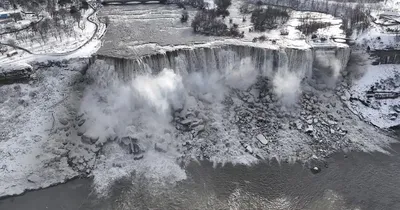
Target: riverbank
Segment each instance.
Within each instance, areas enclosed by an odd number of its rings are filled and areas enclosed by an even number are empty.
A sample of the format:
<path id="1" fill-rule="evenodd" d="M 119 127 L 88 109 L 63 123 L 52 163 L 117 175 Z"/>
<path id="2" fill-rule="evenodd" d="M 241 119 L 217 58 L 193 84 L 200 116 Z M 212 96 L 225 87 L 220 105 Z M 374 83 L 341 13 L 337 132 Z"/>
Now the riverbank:
<path id="1" fill-rule="evenodd" d="M 262 163 L 251 166 L 233 165 L 228 164 L 223 167 L 219 166 L 214 168 L 210 162 L 192 163 L 187 168 L 189 179 L 181 182 L 174 186 L 160 188 L 152 186 L 137 176 L 117 183 L 113 188 L 111 197 L 98 199 L 91 189 L 91 179 L 77 179 L 64 184 L 37 191 L 28 192 L 20 196 L 6 198 L 0 200 L 0 209 L 37 210 L 47 209 L 84 210 L 156 209 L 160 208 L 169 209 L 215 209 L 215 207 L 226 209 L 238 207 L 240 209 L 264 208 L 271 209 L 374 209 L 400 209 L 400 204 L 397 199 L 400 195 L 400 176 L 400 144 L 392 144 L 391 154 L 354 152 L 345 154 L 337 153 L 328 158 L 325 166 L 319 174 L 312 174 L 307 166 L 298 163 L 294 164 L 272 162 L 268 163 Z"/>

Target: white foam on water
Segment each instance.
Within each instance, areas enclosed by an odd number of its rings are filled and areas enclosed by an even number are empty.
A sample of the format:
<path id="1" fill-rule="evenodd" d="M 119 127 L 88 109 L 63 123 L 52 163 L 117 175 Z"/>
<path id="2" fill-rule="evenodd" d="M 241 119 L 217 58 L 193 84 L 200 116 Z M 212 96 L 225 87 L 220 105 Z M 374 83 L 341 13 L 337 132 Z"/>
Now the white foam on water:
<path id="1" fill-rule="evenodd" d="M 169 153 L 161 153 L 150 150 L 144 155 L 143 159 L 137 160 L 133 159 L 132 155 L 128 154 L 115 142 L 105 146 L 104 150 L 105 154 L 100 157 L 93 172 L 94 178 L 94 188 L 99 196 L 107 196 L 111 187 L 119 178 L 130 177 L 133 173 L 140 176 L 143 176 L 149 180 L 152 184 L 156 184 L 160 186 L 172 184 L 187 178 L 186 173 L 176 162 L 177 157 Z"/>

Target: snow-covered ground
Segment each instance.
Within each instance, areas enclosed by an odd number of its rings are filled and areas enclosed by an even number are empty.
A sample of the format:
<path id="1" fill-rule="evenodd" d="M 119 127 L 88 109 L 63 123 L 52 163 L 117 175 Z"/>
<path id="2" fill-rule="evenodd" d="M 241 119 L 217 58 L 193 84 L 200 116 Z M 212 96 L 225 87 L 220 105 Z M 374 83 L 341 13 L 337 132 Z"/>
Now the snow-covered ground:
<path id="1" fill-rule="evenodd" d="M 399 49 L 400 34 L 400 23 L 395 21 L 400 20 L 400 0 L 388 0 L 374 5 L 370 5 L 371 13 L 371 17 L 372 21 L 371 26 L 360 34 L 356 34 L 352 37 L 355 39 L 357 45 L 365 49 L 369 46 L 371 50 L 377 49 L 376 50 L 391 48 Z M 391 30 L 397 31 L 399 32 L 391 32 Z"/>
<path id="2" fill-rule="evenodd" d="M 34 80 L 24 84 L 6 85 L 0 86 L 0 123 L 2 128 L 0 138 L 0 183 L 2 187 L 0 191 L 0 197 L 8 195 L 20 194 L 29 189 L 37 189 L 64 182 L 83 173 L 94 165 L 93 152 L 89 153 L 85 150 L 66 138 L 73 135 L 77 138 L 76 130 L 74 134 L 71 120 L 75 119 L 75 116 L 70 117 L 77 110 L 76 105 L 79 101 L 79 89 L 76 85 L 81 83 L 82 72 L 86 67 L 89 60 L 75 60 L 80 57 L 91 57 L 101 46 L 101 38 L 106 29 L 104 24 L 98 22 L 94 15 L 93 20 L 99 23 L 99 30 L 92 41 L 87 42 L 94 32 L 95 25 L 86 21 L 84 30 L 79 39 L 74 39 L 74 44 L 65 39 L 61 42 L 51 39 L 53 42 L 40 49 L 45 50 L 40 52 L 39 48 L 28 48 L 36 54 L 21 53 L 11 58 L 4 57 L 0 58 L 3 70 L 8 72 L 16 67 L 16 63 L 20 66 L 28 63 L 45 62 L 39 65 L 35 64 L 33 75 L 29 76 Z M 80 161 L 85 164 L 85 168 L 80 170 L 72 167 L 70 160 Z M 49 61 L 51 60 L 51 67 L 37 68 Z M 61 129 L 69 134 L 58 134 Z M 64 63 L 69 59 L 76 59 L 72 62 Z M 71 51 L 79 47 L 77 51 Z M 87 43 L 81 47 L 86 41 Z"/>
<path id="3" fill-rule="evenodd" d="M 367 64 L 365 74 L 360 79 L 355 82 L 350 91 L 353 97 L 359 98 L 359 99 L 370 102 L 370 106 L 366 106 L 358 101 L 353 102 L 353 109 L 366 120 L 379 127 L 386 128 L 400 124 L 400 97 L 393 99 L 378 99 L 372 98 L 368 99 L 366 92 L 370 90 L 372 86 L 378 91 L 390 91 L 400 93 L 400 65 L 392 65 L 389 64 L 385 65 L 379 65 L 375 66 Z"/>
<path id="4" fill-rule="evenodd" d="M 148 54 L 156 53 L 161 48 L 167 48 L 173 46 L 189 46 L 202 44 L 206 44 L 210 42 L 221 41 L 239 42 L 247 44 L 270 47 L 273 48 L 280 47 L 309 48 L 313 45 L 337 47 L 343 44 L 334 42 L 329 39 L 330 36 L 339 37 L 344 37 L 343 30 L 339 28 L 343 22 L 339 19 L 327 14 L 311 12 L 303 12 L 291 11 L 290 18 L 287 23 L 273 30 L 262 32 L 249 31 L 253 26 L 250 20 L 251 14 L 241 14 L 239 10 L 241 3 L 240 1 L 233 1 L 232 5 L 229 9 L 230 15 L 223 20 L 228 27 L 237 24 L 240 32 L 244 32 L 244 38 L 214 37 L 206 36 L 193 33 L 190 23 L 194 18 L 197 11 L 191 8 L 187 9 L 189 13 L 189 18 L 188 23 L 181 23 L 180 20 L 182 9 L 177 9 L 175 5 L 133 5 L 126 5 L 122 10 L 120 6 L 109 6 L 105 7 L 99 12 L 99 16 L 105 16 L 109 17 L 112 23 L 105 37 L 104 44 L 97 54 L 107 56 L 114 57 L 133 58 Z M 317 22 L 328 22 L 332 25 L 319 30 L 315 33 L 321 37 L 328 37 L 327 41 L 317 43 L 308 39 L 296 28 L 300 23 L 300 19 L 306 16 Z M 267 41 L 252 43 L 253 39 L 264 35 Z M 286 30 L 290 34 L 283 36 L 281 35 L 281 30 Z M 242 21 L 244 17 L 246 21 Z M 130 27 L 134 25 L 137 27 Z"/>
<path id="5" fill-rule="evenodd" d="M 0 56 L 0 60 L 3 64 L 10 63 L 20 62 L 43 61 L 51 59 L 67 59 L 75 57 L 85 57 L 90 56 L 98 50 L 101 46 L 101 38 L 105 32 L 106 29 L 105 24 L 98 21 L 96 14 L 92 15 L 91 20 L 97 23 L 99 27 L 97 32 L 95 25 L 87 20 L 88 16 L 93 13 L 93 9 L 90 9 L 85 12 L 79 25 L 75 25 L 73 30 L 75 35 L 71 36 L 64 34 L 60 37 L 55 37 L 49 34 L 49 40 L 43 43 L 16 40 L 16 45 L 24 48 L 32 52 L 33 55 L 21 50 L 17 50 L 18 54 L 8 58 L 6 54 Z M 12 39 L 13 34 L 2 37 L 2 41 L 6 42 L 8 39 Z M 92 41 L 88 42 L 93 35 L 95 35 Z M 13 48 L 8 47 L 10 52 Z"/>
<path id="6" fill-rule="evenodd" d="M 294 11 L 288 10 L 290 17 L 287 23 L 284 24 L 275 29 L 264 32 L 249 32 L 249 29 L 253 29 L 253 24 L 251 22 L 251 14 L 244 14 L 240 13 L 239 8 L 242 3 L 241 1 L 233 1 L 233 5 L 229 8 L 230 15 L 225 20 L 225 22 L 228 26 L 233 25 L 229 22 L 231 18 L 234 24 L 235 23 L 239 25 L 239 30 L 245 32 L 244 40 L 251 41 L 255 38 L 263 35 L 266 36 L 267 40 L 273 40 L 284 43 L 289 42 L 287 43 L 300 44 L 298 43 L 306 44 L 306 36 L 301 33 L 296 27 L 300 25 L 302 19 L 307 17 L 311 21 L 326 23 L 330 23 L 331 25 L 324 28 L 319 29 L 315 34 L 319 36 L 324 36 L 328 38 L 332 36 L 335 37 L 343 37 L 344 35 L 343 31 L 340 27 L 342 23 L 341 19 L 333 17 L 332 15 L 322 13 L 314 12 L 308 12 Z M 281 35 L 282 30 L 288 31 L 288 35 Z M 247 19 L 243 22 L 243 18 Z"/>
<path id="7" fill-rule="evenodd" d="M 76 63 L 77 68 L 69 65 L 67 71 L 63 68 L 55 67 L 41 71 L 35 73 L 37 80 L 26 84 L 17 84 L 0 86 L 0 122 L 1 126 L 0 147 L 0 185 L 2 186 L 0 190 L 0 196 L 20 194 L 26 190 L 47 187 L 56 183 L 61 183 L 80 175 L 69 166 L 67 156 L 68 150 L 64 148 L 66 139 L 61 136 L 56 135 L 58 129 L 62 129 L 63 124 L 59 122 L 59 118 L 65 118 L 67 108 L 57 104 L 66 100 L 74 100 L 72 89 L 76 79 L 82 74 L 79 71 L 85 63 Z"/>

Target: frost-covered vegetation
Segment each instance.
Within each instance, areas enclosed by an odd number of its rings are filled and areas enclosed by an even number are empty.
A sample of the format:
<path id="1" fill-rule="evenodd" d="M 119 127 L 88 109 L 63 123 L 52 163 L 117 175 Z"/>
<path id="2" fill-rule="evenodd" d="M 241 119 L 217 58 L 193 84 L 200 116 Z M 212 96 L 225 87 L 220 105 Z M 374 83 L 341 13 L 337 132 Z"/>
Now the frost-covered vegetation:
<path id="1" fill-rule="evenodd" d="M 360 31 L 364 30 L 370 26 L 370 8 L 365 4 L 354 4 L 356 1 L 349 1 L 342 0 L 338 1 L 318 0 L 305 1 L 303 0 L 283 0 L 279 1 L 273 0 L 262 0 L 255 2 L 244 2 L 240 8 L 240 11 L 244 14 L 252 14 L 252 20 L 255 30 L 263 31 L 274 28 L 280 23 L 284 23 L 289 17 L 290 13 L 287 12 L 291 10 L 319 12 L 333 15 L 335 17 L 340 17 L 343 21 L 343 29 L 349 37 L 355 31 Z M 322 27 L 322 28 L 327 26 L 322 23 L 313 23 L 310 22 L 304 23 L 298 29 L 307 34 L 310 32 L 318 30 L 318 26 Z M 378 0 L 367 1 L 368 3 L 379 2 Z M 366 3 L 365 1 L 357 1 L 360 3 Z M 351 4 L 348 2 L 354 2 Z"/>
<path id="2" fill-rule="evenodd" d="M 20 9 L 26 16 L 24 23 L 16 22 L 22 18 L 15 18 L 15 23 L 8 23 L 0 32 L 1 39 L 9 39 L 13 38 L 22 42 L 41 43 L 46 43 L 49 39 L 54 38 L 62 41 L 63 38 L 68 37 L 76 37 L 77 35 L 73 27 L 78 27 L 83 30 L 85 26 L 80 24 L 84 12 L 89 9 L 89 5 L 86 1 L 76 0 L 40 0 L 36 1 L 16 0 L 10 0 L 10 4 L 13 9 Z"/>
<path id="3" fill-rule="evenodd" d="M 306 17 L 302 21 L 296 28 L 304 34 L 306 35 L 310 35 L 318 31 L 318 29 L 325 28 L 331 25 L 331 23 L 327 22 L 316 21 Z"/>
<path id="4" fill-rule="evenodd" d="M 251 17 L 251 21 L 254 25 L 254 29 L 257 31 L 264 31 L 268 29 L 274 29 L 288 21 L 290 16 L 288 11 L 285 9 L 270 7 L 266 7 L 268 8 L 258 8 L 253 11 Z"/>
<path id="5" fill-rule="evenodd" d="M 204 6 L 200 6 L 201 10 L 197 12 L 191 24 L 192 28 L 195 33 L 199 33 L 204 35 L 215 36 L 226 36 L 239 37 L 243 37 L 243 33 L 239 32 L 239 28 L 237 24 L 233 24 L 229 28 L 224 21 L 225 17 L 229 15 L 228 8 L 231 4 L 231 0 L 216 0 L 214 1 L 216 8 L 211 9 L 207 9 L 206 10 Z M 194 5 L 205 5 L 203 0 L 195 0 L 189 1 Z M 187 20 L 187 16 L 182 13 L 181 22 L 185 22 Z M 198 3 L 202 1 L 204 3 Z"/>
<path id="6" fill-rule="evenodd" d="M 222 18 L 218 16 L 218 12 L 217 12 L 213 10 L 206 11 L 208 10 L 203 10 L 197 12 L 193 20 L 191 25 L 195 33 L 199 33 L 204 35 L 213 36 L 223 36 L 242 37 L 244 33 L 240 33 L 237 24 L 233 24 L 230 28 L 225 24 Z"/>

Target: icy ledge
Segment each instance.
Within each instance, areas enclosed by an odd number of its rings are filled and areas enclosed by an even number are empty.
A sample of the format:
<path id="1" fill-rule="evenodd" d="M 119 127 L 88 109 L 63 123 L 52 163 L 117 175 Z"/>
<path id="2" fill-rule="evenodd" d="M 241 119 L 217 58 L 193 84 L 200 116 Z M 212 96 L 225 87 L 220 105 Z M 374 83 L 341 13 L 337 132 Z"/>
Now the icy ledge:
<path id="1" fill-rule="evenodd" d="M 29 79 L 32 73 L 32 66 L 31 66 L 27 64 L 6 64 L 0 66 L 0 84 L 8 83 L 12 83 L 16 81 L 23 81 Z"/>
<path id="2" fill-rule="evenodd" d="M 300 42 L 296 44 L 278 44 L 245 42 L 236 40 L 225 40 L 223 41 L 216 41 L 203 44 L 172 46 L 160 46 L 156 44 L 146 44 L 133 47 L 131 54 L 125 54 L 121 56 L 117 53 L 112 55 L 99 53 L 95 57 L 100 60 L 106 60 L 108 64 L 112 65 L 118 72 L 122 79 L 128 80 L 137 74 L 151 71 L 152 73 L 160 72 L 165 68 L 173 69 L 177 71 L 187 71 L 192 72 L 207 69 L 208 71 L 221 70 L 229 67 L 240 62 L 244 59 L 249 59 L 255 66 L 255 68 L 265 76 L 269 76 L 284 68 L 289 71 L 298 73 L 302 77 L 308 77 L 312 75 L 313 67 L 321 67 L 326 69 L 337 77 L 342 70 L 347 66 L 351 51 L 348 45 L 330 42 L 324 44 Z"/>
<path id="3" fill-rule="evenodd" d="M 79 85 L 82 81 L 82 71 L 87 68 L 89 62 L 85 59 L 68 62 L 61 62 L 45 64 L 33 64 L 32 80 L 26 83 L 13 84 L 0 86 L 0 136 L 0 197 L 20 194 L 27 190 L 39 189 L 69 180 L 81 174 L 72 168 L 69 161 L 75 150 L 65 135 L 60 137 L 57 133 L 61 130 L 67 130 L 71 129 L 68 117 L 78 105 Z"/>

